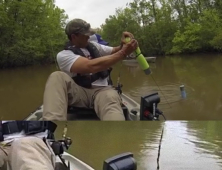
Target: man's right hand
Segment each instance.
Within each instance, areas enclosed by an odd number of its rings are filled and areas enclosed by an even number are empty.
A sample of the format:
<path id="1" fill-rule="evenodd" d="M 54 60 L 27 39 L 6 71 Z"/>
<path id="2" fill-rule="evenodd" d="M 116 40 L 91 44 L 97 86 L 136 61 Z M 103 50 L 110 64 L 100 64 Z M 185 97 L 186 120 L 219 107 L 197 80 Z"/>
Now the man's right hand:
<path id="1" fill-rule="evenodd" d="M 122 51 L 123 51 L 126 56 L 125 57 L 135 51 L 138 46 L 138 42 L 134 39 L 131 39 L 130 42 L 129 42 L 125 44 L 123 44 L 123 46 L 121 50 Z"/>

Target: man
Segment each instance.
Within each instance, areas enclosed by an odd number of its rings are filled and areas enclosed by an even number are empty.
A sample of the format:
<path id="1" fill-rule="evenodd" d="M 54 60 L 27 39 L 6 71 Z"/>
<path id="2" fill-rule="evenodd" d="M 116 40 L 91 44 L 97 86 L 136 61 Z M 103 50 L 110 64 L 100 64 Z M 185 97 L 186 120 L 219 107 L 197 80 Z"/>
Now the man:
<path id="1" fill-rule="evenodd" d="M 88 108 L 94 108 L 97 115 L 101 120 L 125 120 L 125 118 L 121 106 L 121 99 L 116 90 L 111 87 L 108 82 L 109 73 L 108 68 L 124 58 L 135 50 L 138 45 L 132 34 L 127 32 L 123 33 L 120 47 L 111 47 L 102 45 L 95 42 L 89 42 L 89 37 L 95 33 L 91 28 L 89 23 L 81 19 L 73 19 L 66 25 L 65 32 L 69 40 L 69 42 L 63 51 L 59 52 L 57 55 L 57 61 L 61 71 L 54 72 L 49 77 L 46 84 L 43 101 L 44 108 L 43 109 L 43 120 L 67 120 L 67 106 L 72 106 Z M 128 44 L 124 42 L 126 36 L 133 38 Z"/>
<path id="2" fill-rule="evenodd" d="M 44 170 L 55 170 L 55 155 L 50 145 L 47 140 L 43 141 L 43 139 L 49 138 L 49 134 L 54 132 L 57 126 L 53 122 L 45 121 L 46 122 L 40 121 L 0 121 L 0 170 L 39 170 L 39 169 Z M 8 165 L 8 169 L 7 168 Z"/>

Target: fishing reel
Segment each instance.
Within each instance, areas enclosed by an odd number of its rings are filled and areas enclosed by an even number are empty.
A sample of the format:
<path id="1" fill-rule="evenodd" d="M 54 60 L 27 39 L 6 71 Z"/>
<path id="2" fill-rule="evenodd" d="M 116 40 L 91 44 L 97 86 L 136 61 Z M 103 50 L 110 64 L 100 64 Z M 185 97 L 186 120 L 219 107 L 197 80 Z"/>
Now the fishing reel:
<path id="1" fill-rule="evenodd" d="M 159 116 L 162 115 L 166 121 L 166 119 L 165 116 L 164 116 L 162 111 L 159 109 L 157 107 L 160 101 L 160 97 L 159 97 L 158 93 L 154 93 L 146 96 L 141 97 L 141 101 L 140 114 L 140 120 L 144 120 L 153 121 L 159 120 Z"/>
<path id="2" fill-rule="evenodd" d="M 68 161 L 67 165 L 65 161 L 62 157 L 62 153 L 63 154 L 65 150 L 68 150 L 72 143 L 72 139 L 70 137 L 66 137 L 67 131 L 67 124 L 66 124 L 63 131 L 63 136 L 62 134 L 63 138 L 61 140 L 57 140 L 56 142 L 56 140 L 50 141 L 51 143 L 51 147 L 55 155 L 59 157 L 61 161 L 62 162 L 57 162 L 55 168 L 55 170 L 70 170 L 70 162 Z"/>
<path id="3" fill-rule="evenodd" d="M 55 141 L 52 142 L 51 147 L 53 150 L 56 156 L 61 155 L 64 153 L 64 150 L 68 150 L 70 146 L 72 143 L 72 141 L 70 137 L 66 137 L 61 140 Z"/>
<path id="4" fill-rule="evenodd" d="M 122 94 L 122 89 L 123 85 L 119 83 L 118 84 L 115 88 L 116 91 L 117 89 L 118 94 Z"/>
<path id="5" fill-rule="evenodd" d="M 72 141 L 70 137 L 63 137 L 63 139 L 62 140 L 54 141 L 50 141 L 52 142 L 51 147 L 55 155 L 59 157 L 61 161 L 62 162 L 57 162 L 55 166 L 55 170 L 70 170 L 70 163 L 68 160 L 68 166 L 65 161 L 62 157 L 62 155 L 64 152 L 64 150 L 68 150 L 70 146 L 72 143 Z"/>

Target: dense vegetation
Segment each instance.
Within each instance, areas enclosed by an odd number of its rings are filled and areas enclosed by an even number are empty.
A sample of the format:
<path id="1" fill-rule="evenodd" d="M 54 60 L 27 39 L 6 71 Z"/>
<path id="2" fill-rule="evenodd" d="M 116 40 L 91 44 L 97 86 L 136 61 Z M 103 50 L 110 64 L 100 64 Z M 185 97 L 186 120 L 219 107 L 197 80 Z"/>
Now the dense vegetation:
<path id="1" fill-rule="evenodd" d="M 117 9 L 115 15 L 110 16 L 102 26 L 100 32 L 103 38 L 114 45 L 118 45 L 120 36 L 123 31 L 126 30 L 133 33 L 138 40 L 141 48 L 146 55 L 160 55 L 184 53 L 209 52 L 222 52 L 222 0 L 135 0 L 131 3 L 127 4 L 126 8 L 122 9 Z"/>
<path id="2" fill-rule="evenodd" d="M 54 0 L 0 0 L 0 55 L 0 68 L 17 66 L 21 66 L 39 63 L 50 63 L 54 61 L 55 54 L 64 44 L 66 37 L 64 33 L 64 27 L 67 17 L 64 10 L 62 10 L 54 5 Z"/>
<path id="3" fill-rule="evenodd" d="M 143 53 L 147 55 L 163 55 L 183 53 L 210 52 L 222 52 L 222 0 L 134 0 L 133 2 L 126 4 L 126 7 L 122 9 L 117 9 L 115 15 L 109 16 L 99 31 L 103 38 L 112 45 L 119 45 L 121 33 L 126 30 L 132 32 L 138 40 Z M 21 66 L 39 63 L 44 64 L 54 62 L 55 56 L 58 51 L 62 49 L 66 37 L 64 33 L 64 27 L 68 18 L 64 11 L 56 6 L 54 0 L 0 0 L 0 68 L 17 66 Z"/>

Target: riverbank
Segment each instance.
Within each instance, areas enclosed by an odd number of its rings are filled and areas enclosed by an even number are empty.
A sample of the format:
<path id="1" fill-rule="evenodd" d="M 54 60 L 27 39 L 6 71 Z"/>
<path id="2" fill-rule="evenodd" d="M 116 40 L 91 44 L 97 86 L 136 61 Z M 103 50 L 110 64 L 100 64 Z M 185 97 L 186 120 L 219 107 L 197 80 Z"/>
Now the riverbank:
<path id="1" fill-rule="evenodd" d="M 164 55 L 145 55 L 143 56 L 150 57 L 162 58 L 165 57 L 188 57 L 186 58 L 191 57 L 197 57 L 201 58 L 202 57 L 206 58 L 204 57 L 217 56 L 222 56 L 222 52 L 198 52 L 200 53 L 196 53 L 186 54 L 187 53 L 180 54 Z M 25 67 L 24 68 L 32 66 L 44 66 L 51 65 L 55 64 L 55 57 L 54 59 L 46 62 L 45 60 L 34 63 L 33 64 L 19 65 L 16 66 L 16 65 L 12 67 L 0 67 L 0 70 L 5 70 L 10 69 L 21 68 Z"/>

